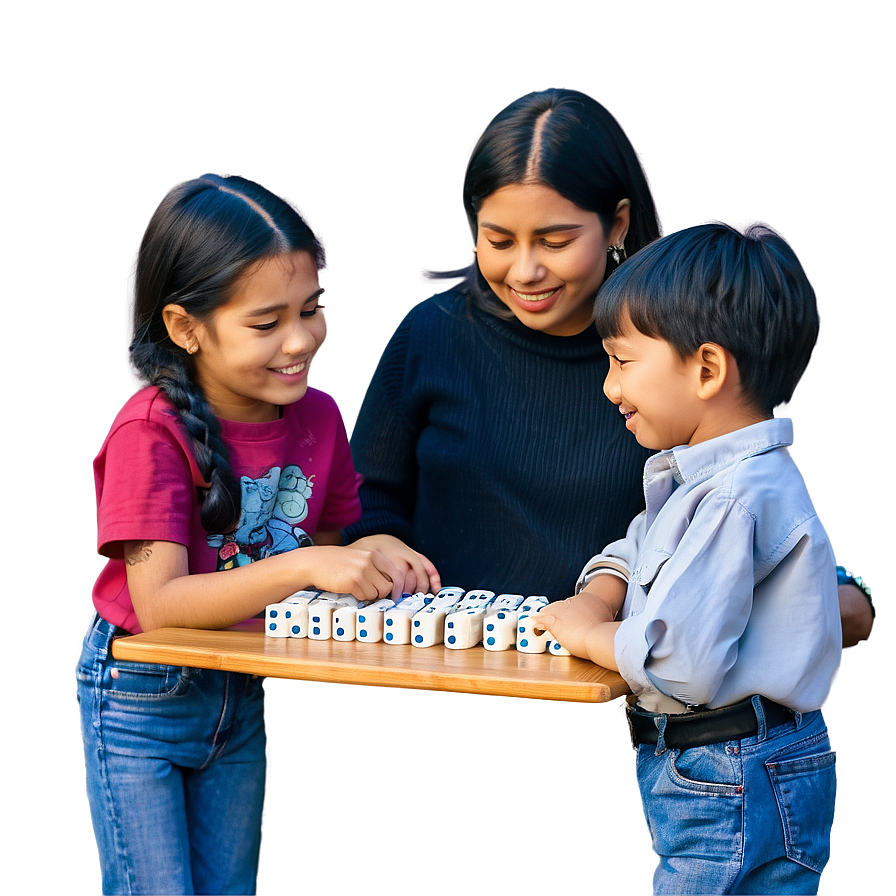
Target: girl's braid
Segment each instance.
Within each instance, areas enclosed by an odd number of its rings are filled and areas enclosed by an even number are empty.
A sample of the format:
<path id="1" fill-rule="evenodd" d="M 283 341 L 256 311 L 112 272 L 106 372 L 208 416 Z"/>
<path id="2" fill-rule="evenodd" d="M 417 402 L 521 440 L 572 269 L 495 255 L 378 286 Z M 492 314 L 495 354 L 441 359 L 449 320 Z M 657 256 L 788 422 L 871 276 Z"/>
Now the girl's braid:
<path id="1" fill-rule="evenodd" d="M 219 421 L 208 402 L 201 388 L 193 381 L 186 368 L 190 358 L 158 344 L 145 344 L 135 347 L 132 353 L 132 360 L 139 373 L 151 384 L 161 389 L 178 412 L 192 440 L 195 459 L 201 474 L 209 485 L 205 492 L 200 511 L 201 524 L 209 533 L 220 533 L 232 530 L 238 521 L 241 504 L 241 491 L 239 483 L 231 468 Z"/>

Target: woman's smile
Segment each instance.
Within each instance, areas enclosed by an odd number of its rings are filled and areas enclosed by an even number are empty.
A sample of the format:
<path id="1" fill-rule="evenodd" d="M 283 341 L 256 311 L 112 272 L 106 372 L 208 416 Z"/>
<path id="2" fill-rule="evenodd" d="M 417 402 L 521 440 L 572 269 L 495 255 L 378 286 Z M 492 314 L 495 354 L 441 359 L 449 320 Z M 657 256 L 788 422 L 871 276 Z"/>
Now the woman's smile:
<path id="1" fill-rule="evenodd" d="M 582 332 L 591 324 L 594 297 L 605 276 L 608 238 L 597 214 L 580 208 L 553 189 L 540 183 L 520 183 L 499 188 L 482 202 L 478 216 L 477 259 L 480 271 L 497 297 L 527 327 L 550 335 L 569 336 Z M 610 236 L 621 240 L 628 219 L 624 215 Z"/>

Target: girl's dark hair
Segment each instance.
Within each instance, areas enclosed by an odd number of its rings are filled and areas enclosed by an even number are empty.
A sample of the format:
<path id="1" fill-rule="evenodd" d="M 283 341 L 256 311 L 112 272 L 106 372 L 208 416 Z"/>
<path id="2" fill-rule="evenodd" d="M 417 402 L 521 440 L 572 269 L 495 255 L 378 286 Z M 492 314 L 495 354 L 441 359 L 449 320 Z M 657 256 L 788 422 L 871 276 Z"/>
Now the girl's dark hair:
<path id="1" fill-rule="evenodd" d="M 483 201 L 503 187 L 523 183 L 539 183 L 549 187 L 584 210 L 596 213 L 608 234 L 615 219 L 618 203 L 625 198 L 631 202 L 630 225 L 625 241 L 626 254 L 630 256 L 660 236 L 660 225 L 648 183 L 633 146 L 615 119 L 601 104 L 579 91 L 557 88 L 528 94 L 510 104 L 493 119 L 476 144 L 467 167 L 463 191 L 464 206 L 475 242 L 477 235 L 478 214 Z M 439 277 L 464 277 L 467 294 L 475 304 L 498 316 L 509 317 L 513 314 L 493 295 L 475 261 L 469 268 L 445 273 Z"/>
<path id="2" fill-rule="evenodd" d="M 691 356 L 703 343 L 716 343 L 731 353 L 736 362 L 745 400 L 768 417 L 777 405 L 789 401 L 809 361 L 820 329 L 815 293 L 794 251 L 781 236 L 764 224 L 754 224 L 743 233 L 723 223 L 709 223 L 689 228 L 664 237 L 624 264 L 601 288 L 595 303 L 595 325 L 603 339 L 620 336 L 628 321 L 642 334 L 668 342 L 682 359 Z"/>
<path id="3" fill-rule="evenodd" d="M 199 320 L 208 320 L 232 295 L 237 282 L 251 267 L 272 256 L 297 251 L 309 252 L 319 270 L 325 263 L 324 249 L 295 208 L 259 185 L 242 177 L 207 174 L 174 187 L 155 211 L 142 240 L 136 264 L 133 339 L 130 346 L 131 362 L 141 377 L 162 390 L 175 407 L 191 437 L 197 466 L 210 487 L 203 494 L 200 519 L 207 532 L 220 533 L 231 531 L 238 523 L 241 506 L 240 484 L 232 470 L 218 420 L 196 380 L 193 358 L 170 339 L 161 313 L 167 304 L 177 304 Z"/>

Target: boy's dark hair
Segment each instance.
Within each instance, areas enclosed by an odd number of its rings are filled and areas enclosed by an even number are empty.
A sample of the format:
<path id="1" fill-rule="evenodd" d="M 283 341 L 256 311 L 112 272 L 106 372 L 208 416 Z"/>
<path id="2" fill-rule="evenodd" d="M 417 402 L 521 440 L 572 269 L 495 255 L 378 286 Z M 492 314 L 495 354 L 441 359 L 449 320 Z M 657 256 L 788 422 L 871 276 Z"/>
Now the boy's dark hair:
<path id="1" fill-rule="evenodd" d="M 129 357 L 141 378 L 161 389 L 177 410 L 192 439 L 196 462 L 209 487 L 203 494 L 200 515 L 203 526 L 212 534 L 227 533 L 238 524 L 241 507 L 241 485 L 232 470 L 219 423 L 196 379 L 193 358 L 170 339 L 163 318 L 164 307 L 175 303 L 200 320 L 207 320 L 230 299 L 240 278 L 267 258 L 295 251 L 309 252 L 319 270 L 325 263 L 323 247 L 298 212 L 283 200 L 252 181 L 239 177 L 207 174 L 174 187 L 157 208 L 147 228 L 138 253 L 135 278 L 134 328 Z"/>
<path id="2" fill-rule="evenodd" d="M 815 294 L 795 253 L 782 237 L 764 224 L 754 224 L 743 233 L 723 223 L 708 223 L 673 233 L 648 246 L 614 272 L 600 290 L 595 303 L 595 324 L 603 339 L 621 334 L 627 316 L 638 331 L 669 343 L 682 358 L 692 355 L 702 343 L 717 343 L 735 358 L 745 397 L 760 412 L 770 416 L 776 406 L 789 400 L 807 365 L 818 335 L 819 323 Z"/>

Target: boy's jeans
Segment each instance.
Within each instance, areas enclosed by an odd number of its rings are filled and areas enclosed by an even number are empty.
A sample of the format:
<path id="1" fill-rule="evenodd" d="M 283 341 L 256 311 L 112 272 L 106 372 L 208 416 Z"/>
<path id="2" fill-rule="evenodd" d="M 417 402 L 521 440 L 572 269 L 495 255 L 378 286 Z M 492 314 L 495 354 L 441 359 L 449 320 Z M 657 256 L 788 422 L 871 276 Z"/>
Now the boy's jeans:
<path id="1" fill-rule="evenodd" d="M 663 749 L 662 743 L 637 746 L 638 781 L 654 849 L 661 858 L 653 879 L 656 894 L 804 894 L 817 892 L 820 875 L 828 859 L 836 789 L 835 760 L 820 710 L 765 731 L 762 717 L 757 736 L 683 750 Z"/>
<path id="2" fill-rule="evenodd" d="M 102 869 L 104 893 L 255 893 L 265 775 L 265 742 L 262 680 L 240 674 L 114 660 L 109 649 L 115 629 L 97 616 L 86 635 L 78 669 L 78 689 L 87 772 L 87 789 Z"/>

